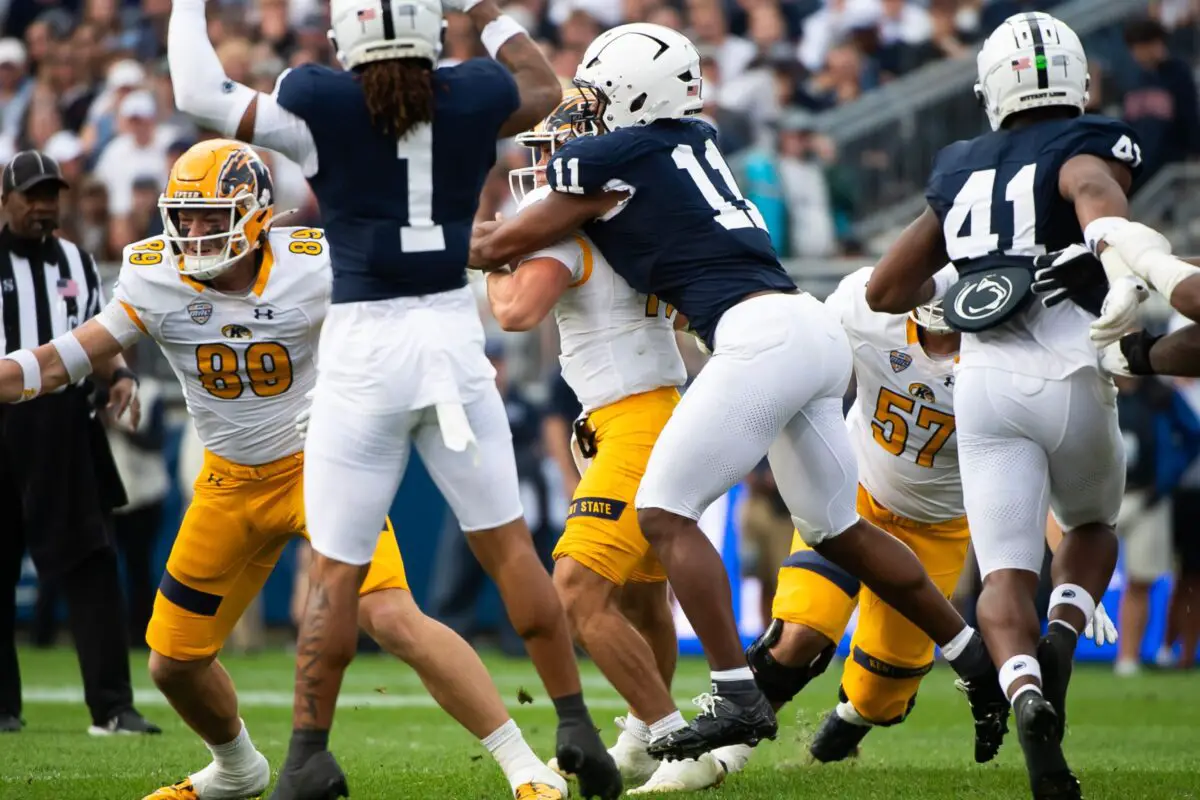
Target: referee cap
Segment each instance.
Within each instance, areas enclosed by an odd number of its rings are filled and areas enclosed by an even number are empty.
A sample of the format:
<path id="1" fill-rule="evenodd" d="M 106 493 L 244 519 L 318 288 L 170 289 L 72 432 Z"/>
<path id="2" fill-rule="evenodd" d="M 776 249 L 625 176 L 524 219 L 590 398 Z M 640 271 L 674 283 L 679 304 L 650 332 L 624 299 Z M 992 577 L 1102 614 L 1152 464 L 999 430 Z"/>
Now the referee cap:
<path id="1" fill-rule="evenodd" d="M 69 184 L 63 177 L 60 166 L 54 158 L 34 150 L 28 150 L 17 153 L 4 168 L 2 179 L 2 195 L 6 196 L 11 192 L 26 192 L 38 184 L 50 181 L 57 183 L 60 188 L 68 188 Z"/>

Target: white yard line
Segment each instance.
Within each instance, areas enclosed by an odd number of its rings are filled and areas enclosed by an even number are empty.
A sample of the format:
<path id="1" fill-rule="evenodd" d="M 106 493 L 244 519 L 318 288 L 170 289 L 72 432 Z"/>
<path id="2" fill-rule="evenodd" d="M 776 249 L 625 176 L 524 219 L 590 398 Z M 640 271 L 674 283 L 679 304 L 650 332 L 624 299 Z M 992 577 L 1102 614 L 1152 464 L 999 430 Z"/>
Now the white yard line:
<path id="1" fill-rule="evenodd" d="M 438 708 L 435 702 L 428 694 L 356 693 L 342 693 L 339 699 L 338 707 L 401 708 Z M 65 704 L 83 704 L 83 691 L 76 688 L 40 686 L 24 686 L 22 693 L 25 703 Z M 240 690 L 238 694 L 239 705 L 245 707 L 270 708 L 291 708 L 293 703 L 293 694 L 289 691 Z M 610 711 L 626 709 L 626 705 L 617 695 L 609 694 L 587 697 L 587 704 L 591 709 Z M 135 688 L 135 701 L 138 706 L 167 706 L 165 698 L 152 688 Z M 551 705 L 544 699 L 534 701 L 531 708 L 550 711 Z M 675 698 L 678 705 L 685 709 L 691 708 L 689 698 Z M 505 703 L 511 708 L 524 708 L 506 698 Z"/>

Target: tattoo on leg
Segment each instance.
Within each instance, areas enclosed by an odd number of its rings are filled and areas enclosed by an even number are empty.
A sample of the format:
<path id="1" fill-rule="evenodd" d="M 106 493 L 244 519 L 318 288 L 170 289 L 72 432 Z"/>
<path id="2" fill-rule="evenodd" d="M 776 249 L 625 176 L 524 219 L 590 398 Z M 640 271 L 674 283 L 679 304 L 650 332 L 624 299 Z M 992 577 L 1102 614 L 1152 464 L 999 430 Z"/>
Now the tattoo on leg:
<path id="1" fill-rule="evenodd" d="M 320 725 L 318 706 L 326 670 L 324 662 L 328 646 L 330 603 L 327 588 L 319 578 L 310 585 L 305 610 L 298 637 L 297 649 L 293 727 L 297 730 L 327 728 L 329 725 Z"/>

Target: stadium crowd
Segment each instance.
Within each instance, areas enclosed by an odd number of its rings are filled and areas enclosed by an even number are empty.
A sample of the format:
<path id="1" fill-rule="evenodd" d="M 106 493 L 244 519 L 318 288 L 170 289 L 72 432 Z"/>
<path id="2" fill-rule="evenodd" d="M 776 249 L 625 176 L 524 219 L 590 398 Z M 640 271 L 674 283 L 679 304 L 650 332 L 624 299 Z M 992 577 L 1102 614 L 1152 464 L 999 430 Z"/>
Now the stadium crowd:
<path id="1" fill-rule="evenodd" d="M 872 90 L 939 59 L 971 58 L 973 44 L 1013 12 L 1060 6 L 1058 0 L 512 0 L 505 10 L 535 33 L 563 82 L 570 82 L 585 46 L 601 31 L 623 22 L 650 21 L 688 32 L 703 54 L 705 113 L 718 127 L 723 150 L 767 221 L 777 250 L 784 258 L 819 257 L 860 252 L 852 227 L 858 215 L 857 165 L 840 159 L 834 139 L 821 131 L 818 115 L 851 103 L 869 103 Z M 175 110 L 165 55 L 170 0 L 10 0 L 0 3 L 0 165 L 21 149 L 37 148 L 58 160 L 71 187 L 64 195 L 63 235 L 104 262 L 117 260 L 124 244 L 162 231 L 157 201 L 171 163 L 205 133 Z M 1194 77 L 1200 1 L 1163 0 L 1149 3 L 1150 18 L 1127 26 L 1124 40 L 1139 69 L 1134 75 L 1096 75 L 1093 100 L 1135 125 L 1155 166 L 1200 157 L 1200 120 Z M 514 430 L 523 430 L 528 479 L 544 514 L 534 532 L 552 542 L 575 474 L 564 442 L 576 405 L 556 374 L 553 324 L 529 334 L 507 334 L 490 319 L 491 357 L 512 361 L 505 373 L 525 393 L 508 404 Z M 328 5 L 318 0 L 210 0 L 209 34 L 229 78 L 268 93 L 285 70 L 307 62 L 333 62 L 326 38 Z M 1200 492 L 1195 464 L 1162 478 L 1164 440 L 1191 463 L 1200 449 L 1195 418 L 1181 424 L 1169 398 L 1182 398 L 1191 410 L 1200 389 L 1148 379 L 1127 388 L 1128 402 L 1146 412 L 1125 414 L 1133 440 L 1168 436 L 1155 445 L 1154 465 L 1139 465 L 1138 491 L 1149 486 L 1156 507 L 1165 508 L 1179 489 L 1193 505 Z M 769 580 L 790 531 L 767 474 L 752 482 L 754 537 L 748 539 L 747 570 Z M 273 174 L 279 209 L 295 209 L 287 224 L 319 225 L 320 214 L 298 166 L 263 150 Z M 481 217 L 514 212 L 506 170 L 528 163 L 528 152 L 505 142 L 481 209 Z M 480 44 L 465 18 L 450 19 L 442 58 L 451 63 L 480 54 Z M 160 449 L 148 446 L 124 448 L 122 468 L 151 470 L 155 486 L 139 502 L 156 509 L 165 476 L 139 462 L 162 460 Z M 1168 520 L 1155 527 L 1150 571 L 1166 572 L 1171 566 Z M 442 602 L 451 617 L 464 602 L 456 585 L 444 582 Z M 1200 565 L 1192 552 L 1183 584 L 1200 594 Z M 1194 649 L 1200 623 L 1179 618 L 1172 622 Z M 144 625 L 146 597 L 133 598 L 134 626 Z M 683 348 L 692 376 L 703 362 L 690 343 Z M 477 585 L 475 576 L 465 576 L 461 593 Z M 145 593 L 153 583 L 135 581 L 133 591 Z M 439 572 L 453 573 L 457 562 L 439 566 Z M 450 552 L 444 558 L 470 560 L 466 554 Z M 1122 652 L 1126 663 L 1136 663 L 1136 653 Z M 452 530 L 446 541 L 462 541 Z M 1145 584 L 1144 570 L 1133 583 Z"/>

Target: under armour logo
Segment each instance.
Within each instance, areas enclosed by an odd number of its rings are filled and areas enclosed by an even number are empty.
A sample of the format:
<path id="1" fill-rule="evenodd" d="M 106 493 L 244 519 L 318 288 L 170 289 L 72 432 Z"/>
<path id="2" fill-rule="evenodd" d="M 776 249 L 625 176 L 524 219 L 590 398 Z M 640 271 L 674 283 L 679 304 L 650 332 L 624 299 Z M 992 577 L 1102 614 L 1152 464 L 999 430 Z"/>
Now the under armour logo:
<path id="1" fill-rule="evenodd" d="M 210 472 L 208 478 L 208 482 L 217 486 L 221 486 L 222 482 L 222 478 L 217 476 L 213 473 Z"/>
<path id="2" fill-rule="evenodd" d="M 10 279 L 5 279 L 0 286 L 3 292 L 9 293 L 15 291 L 15 285 L 14 280 Z"/>
<path id="3" fill-rule="evenodd" d="M 265 309 L 258 308 L 254 309 L 254 319 L 262 319 L 273 320 L 274 310 L 272 309 Z"/>
<path id="4" fill-rule="evenodd" d="M 948 388 L 954 387 L 954 376 L 946 376 L 943 382 L 943 385 Z"/>

